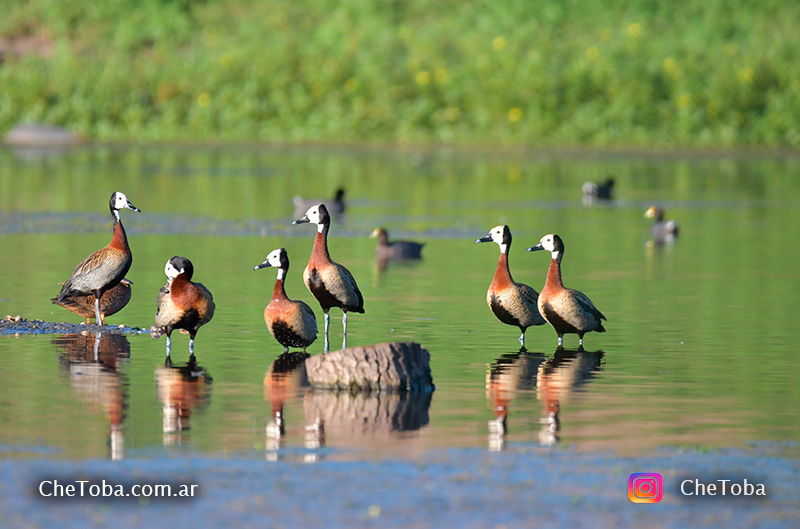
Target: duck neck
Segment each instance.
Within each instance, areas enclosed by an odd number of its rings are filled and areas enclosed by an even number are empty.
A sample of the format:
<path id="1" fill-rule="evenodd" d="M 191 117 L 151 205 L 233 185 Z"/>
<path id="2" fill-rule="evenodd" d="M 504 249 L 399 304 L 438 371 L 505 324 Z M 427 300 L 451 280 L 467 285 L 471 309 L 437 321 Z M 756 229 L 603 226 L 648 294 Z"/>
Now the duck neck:
<path id="1" fill-rule="evenodd" d="M 327 235 L 329 226 L 326 224 L 322 224 L 318 226 L 318 231 L 315 238 L 314 246 L 312 252 L 315 255 L 323 257 L 328 260 L 330 260 L 330 257 L 327 244 Z"/>
<path id="2" fill-rule="evenodd" d="M 506 252 L 501 252 L 498 263 L 494 278 L 495 282 L 502 281 L 506 281 L 513 282 L 510 271 L 508 263 L 508 256 Z"/>
<path id="3" fill-rule="evenodd" d="M 125 230 L 121 222 L 118 217 L 118 212 L 115 216 L 115 224 L 112 239 L 108 246 L 122 251 L 128 254 L 130 251 Z"/>
<path id="4" fill-rule="evenodd" d="M 553 258 L 550 265 L 546 281 L 545 288 L 549 286 L 554 287 L 563 287 L 562 279 L 561 274 L 561 254 L 557 258 Z"/>
<path id="5" fill-rule="evenodd" d="M 385 231 L 381 231 L 379 234 L 379 244 L 382 246 L 387 246 L 389 245 L 388 240 L 388 235 Z"/>
<path id="6" fill-rule="evenodd" d="M 285 292 L 284 283 L 284 279 L 286 271 L 282 268 L 278 268 L 278 273 L 273 292 L 272 299 L 284 299 L 287 297 Z"/>

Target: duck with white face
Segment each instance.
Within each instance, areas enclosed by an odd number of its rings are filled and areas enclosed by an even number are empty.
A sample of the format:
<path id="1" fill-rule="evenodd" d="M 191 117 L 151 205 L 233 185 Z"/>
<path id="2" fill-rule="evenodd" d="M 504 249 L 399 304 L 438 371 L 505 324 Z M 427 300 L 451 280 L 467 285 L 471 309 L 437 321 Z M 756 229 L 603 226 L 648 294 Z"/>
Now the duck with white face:
<path id="1" fill-rule="evenodd" d="M 561 274 L 561 263 L 564 253 L 564 245 L 562 240 L 557 234 L 548 234 L 541 238 L 538 244 L 526 250 L 533 251 L 545 250 L 550 252 L 552 257 L 545 285 L 538 299 L 538 307 L 541 314 L 554 328 L 558 337 L 558 346 L 562 348 L 564 333 L 578 334 L 581 347 L 584 334 L 591 331 L 602 332 L 606 331 L 601 322 L 606 318 L 586 295 L 577 290 L 564 287 Z"/>
<path id="2" fill-rule="evenodd" d="M 290 347 L 301 347 L 306 354 L 306 348 L 316 340 L 317 332 L 317 322 L 312 309 L 302 301 L 289 299 L 285 291 L 284 283 L 289 267 L 289 260 L 287 252 L 283 247 L 269 253 L 263 262 L 255 266 L 254 270 L 270 267 L 277 268 L 277 277 L 273 291 L 272 297 L 264 312 L 265 322 L 271 335 L 284 347 L 284 352 L 288 353 Z"/>
<path id="3" fill-rule="evenodd" d="M 119 211 L 124 208 L 138 213 L 140 209 L 135 207 L 124 193 L 118 191 L 111 194 L 109 201 L 109 208 L 114 220 L 114 229 L 112 238 L 108 245 L 93 253 L 77 265 L 69 278 L 63 285 L 57 297 L 50 300 L 56 304 L 63 305 L 76 296 L 94 295 L 94 307 L 96 320 L 98 324 L 104 325 L 105 314 L 101 311 L 100 300 L 105 292 L 117 286 L 129 271 L 132 263 L 132 256 L 125 231 L 121 221 Z"/>
<path id="4" fill-rule="evenodd" d="M 510 325 L 517 326 L 521 332 L 519 339 L 520 345 L 524 350 L 525 344 L 525 333 L 528 327 L 545 324 L 545 320 L 539 312 L 537 305 L 539 295 L 537 291 L 528 285 L 514 281 L 511 275 L 508 262 L 508 253 L 513 239 L 508 225 L 498 225 L 490 230 L 484 237 L 477 239 L 474 243 L 494 242 L 500 247 L 500 256 L 495 274 L 487 292 L 486 302 L 497 318 L 503 323 Z"/>
<path id="5" fill-rule="evenodd" d="M 190 356 L 194 357 L 194 340 L 199 328 L 209 322 L 214 315 L 215 307 L 212 294 L 203 284 L 191 281 L 194 272 L 194 268 L 190 260 L 184 257 L 176 256 L 167 261 L 164 270 L 168 280 L 167 286 L 161 288 L 157 300 L 157 313 L 155 317 L 155 324 L 151 330 L 151 335 L 156 338 L 162 333 L 167 334 L 166 347 L 166 357 L 171 355 L 171 334 L 174 329 L 183 329 L 190 334 L 189 348 Z"/>
<path id="6" fill-rule="evenodd" d="M 342 265 L 332 261 L 327 244 L 327 235 L 329 231 L 331 220 L 325 204 L 311 206 L 302 217 L 291 224 L 313 223 L 317 225 L 317 232 L 311 255 L 303 275 L 305 285 L 318 301 L 324 313 L 325 329 L 325 351 L 329 351 L 329 309 L 336 306 L 343 311 L 343 348 L 347 348 L 347 312 L 365 313 L 362 295 L 351 272 Z"/>

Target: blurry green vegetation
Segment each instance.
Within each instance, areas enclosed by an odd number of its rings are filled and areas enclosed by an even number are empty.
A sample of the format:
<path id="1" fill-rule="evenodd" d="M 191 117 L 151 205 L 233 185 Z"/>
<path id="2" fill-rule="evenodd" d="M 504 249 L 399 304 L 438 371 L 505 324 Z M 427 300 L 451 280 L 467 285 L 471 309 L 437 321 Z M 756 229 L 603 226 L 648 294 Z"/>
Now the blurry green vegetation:
<path id="1" fill-rule="evenodd" d="M 39 121 L 64 126 L 99 140 L 154 141 L 272 141 L 522 143 L 553 145 L 734 147 L 739 146 L 800 147 L 800 70 L 798 66 L 800 3 L 771 0 L 710 0 L 682 2 L 567 0 L 561 2 L 417 0 L 273 1 L 269 2 L 162 0 L 11 0 L 4 3 L 0 32 L 0 132 L 21 121 Z"/>

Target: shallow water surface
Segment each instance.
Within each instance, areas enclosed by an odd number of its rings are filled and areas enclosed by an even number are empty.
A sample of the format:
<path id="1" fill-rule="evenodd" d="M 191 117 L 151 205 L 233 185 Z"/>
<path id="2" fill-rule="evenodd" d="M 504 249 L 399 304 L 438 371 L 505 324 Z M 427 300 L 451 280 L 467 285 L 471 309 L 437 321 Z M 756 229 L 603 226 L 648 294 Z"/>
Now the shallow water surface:
<path id="1" fill-rule="evenodd" d="M 79 261 L 108 242 L 112 225 L 106 204 L 112 191 L 123 190 L 143 213 L 121 212 L 134 257 L 132 302 L 107 323 L 145 329 L 151 326 L 166 259 L 182 254 L 194 262 L 195 277 L 212 291 L 218 308 L 213 321 L 200 330 L 196 342 L 197 362 L 188 365 L 187 336 L 173 334 L 173 364 L 164 364 L 164 342 L 141 333 L 90 335 L 0 335 L 0 445 L 6 458 L 132 458 L 182 454 L 309 461 L 334 460 L 414 459 L 441 448 L 505 449 L 522 446 L 561 446 L 579 450 L 648 455 L 663 447 L 739 447 L 756 442 L 796 441 L 800 436 L 796 412 L 800 403 L 800 360 L 791 346 L 797 316 L 800 204 L 797 158 L 571 156 L 264 148 L 119 148 L 86 148 L 42 158 L 0 150 L 0 315 L 78 323 L 80 318 L 48 302 Z M 349 346 L 411 339 L 429 349 L 436 392 L 422 395 L 355 395 L 310 391 L 269 368 L 283 350 L 267 332 L 262 316 L 276 278 L 274 269 L 252 271 L 271 249 L 286 247 L 292 264 L 285 284 L 289 296 L 311 304 L 322 329 L 322 312 L 301 281 L 314 238 L 313 225 L 293 226 L 293 195 L 328 197 L 340 186 L 346 188 L 347 212 L 333 220 L 329 244 L 332 257 L 352 270 L 364 295 L 366 314 L 349 316 Z M 541 290 L 549 261 L 545 252 L 525 253 L 545 233 L 558 233 L 565 240 L 564 282 L 588 294 L 608 319 L 605 334 L 589 333 L 581 351 L 575 335 L 567 335 L 564 352 L 556 350 L 556 335 L 548 325 L 527 330 L 527 351 L 519 352 L 518 329 L 499 323 L 484 301 L 500 253 L 496 245 L 473 242 L 501 222 L 514 232 L 509 264 L 515 279 Z M 378 263 L 369 233 L 383 225 L 392 237 L 425 241 L 422 261 Z M 681 224 L 676 244 L 653 245 L 643 212 L 653 202 Z M 603 180 L 612 173 L 617 181 L 613 201 L 583 205 L 579 188 L 585 180 Z M 341 343 L 341 312 L 331 310 L 332 347 Z M 322 353 L 321 336 L 308 352 Z"/>

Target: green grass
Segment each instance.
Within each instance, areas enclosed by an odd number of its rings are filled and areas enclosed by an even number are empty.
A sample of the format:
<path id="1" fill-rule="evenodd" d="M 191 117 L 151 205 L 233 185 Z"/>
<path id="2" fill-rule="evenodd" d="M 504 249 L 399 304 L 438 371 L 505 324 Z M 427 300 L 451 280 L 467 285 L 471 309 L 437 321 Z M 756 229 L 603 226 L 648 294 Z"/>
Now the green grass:
<path id="1" fill-rule="evenodd" d="M 0 31 L 4 60 L 0 67 L 0 133 L 21 121 L 40 121 L 68 127 L 94 139 L 136 141 L 434 142 L 616 147 L 800 147 L 800 70 L 798 64 L 800 4 L 786 1 L 704 0 L 675 2 L 570 0 L 560 2 L 428 0 L 200 1 L 178 0 L 14 0 L 5 2 Z M 11 44 L 37 42 L 34 51 L 14 53 Z"/>

